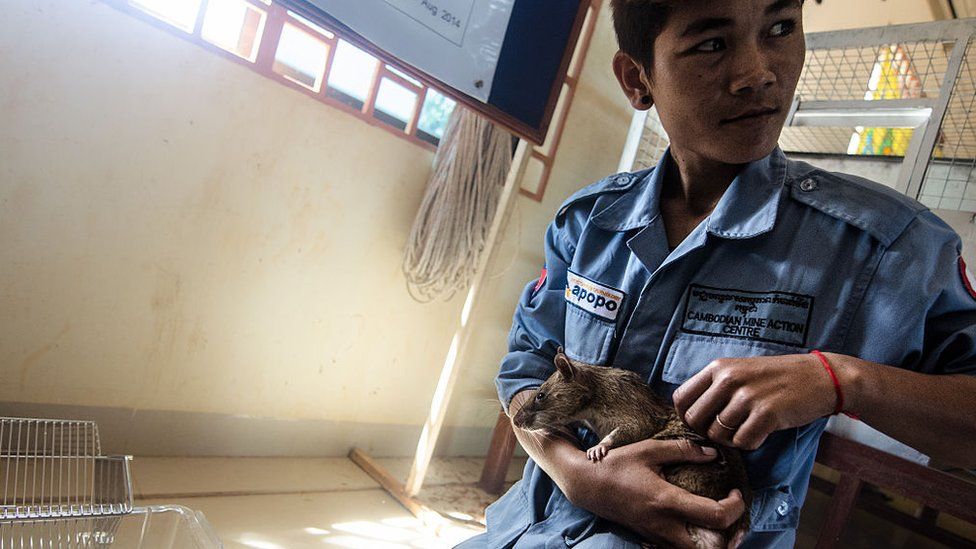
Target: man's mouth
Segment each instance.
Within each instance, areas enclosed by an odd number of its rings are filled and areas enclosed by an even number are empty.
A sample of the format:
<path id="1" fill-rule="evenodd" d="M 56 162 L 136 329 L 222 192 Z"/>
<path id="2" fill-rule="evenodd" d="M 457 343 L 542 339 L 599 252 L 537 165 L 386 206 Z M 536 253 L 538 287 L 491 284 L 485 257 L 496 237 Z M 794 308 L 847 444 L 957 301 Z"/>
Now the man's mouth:
<path id="1" fill-rule="evenodd" d="M 742 112 L 736 116 L 721 121 L 721 124 L 727 124 L 754 119 L 773 115 L 779 112 L 779 108 L 767 107 L 761 107 Z"/>

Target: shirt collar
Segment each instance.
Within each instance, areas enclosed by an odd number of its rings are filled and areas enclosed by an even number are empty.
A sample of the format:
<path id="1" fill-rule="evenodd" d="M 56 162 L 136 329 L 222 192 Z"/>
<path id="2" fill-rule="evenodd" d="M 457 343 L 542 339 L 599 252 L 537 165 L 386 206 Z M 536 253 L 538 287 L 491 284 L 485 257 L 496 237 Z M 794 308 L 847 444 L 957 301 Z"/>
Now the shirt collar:
<path id="1" fill-rule="evenodd" d="M 735 239 L 750 238 L 772 230 L 776 220 L 779 202 L 786 178 L 787 159 L 778 146 L 772 153 L 762 159 L 749 163 L 730 185 L 706 221 L 706 231 L 721 237 Z M 670 160 L 670 148 L 662 158 L 658 166 L 614 202 L 593 217 L 591 222 L 604 229 L 614 231 L 626 231 L 645 226 L 659 215 L 659 202 L 660 192 Z"/>

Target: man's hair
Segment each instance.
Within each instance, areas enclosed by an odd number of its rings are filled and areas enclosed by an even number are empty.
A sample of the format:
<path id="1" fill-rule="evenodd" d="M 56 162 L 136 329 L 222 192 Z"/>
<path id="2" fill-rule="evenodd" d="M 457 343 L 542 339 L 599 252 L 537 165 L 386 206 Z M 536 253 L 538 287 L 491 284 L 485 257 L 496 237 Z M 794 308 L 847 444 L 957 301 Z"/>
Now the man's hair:
<path id="1" fill-rule="evenodd" d="M 677 0 L 611 0 L 610 5 L 614 27 L 619 49 L 624 53 L 628 55 L 648 70 L 653 66 L 654 43 L 666 24 L 672 8 Z M 805 0 L 799 0 L 801 6 Z"/>

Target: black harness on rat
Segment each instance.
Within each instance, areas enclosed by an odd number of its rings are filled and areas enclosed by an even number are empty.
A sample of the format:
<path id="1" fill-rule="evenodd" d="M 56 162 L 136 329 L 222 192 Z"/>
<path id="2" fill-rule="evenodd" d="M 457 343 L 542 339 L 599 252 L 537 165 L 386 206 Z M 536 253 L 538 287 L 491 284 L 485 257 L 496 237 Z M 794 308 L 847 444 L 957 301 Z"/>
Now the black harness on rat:
<path id="1" fill-rule="evenodd" d="M 716 447 L 720 456 L 712 462 L 697 464 L 678 464 L 664 467 L 661 472 L 666 480 L 697 495 L 721 501 L 733 489 L 740 489 L 748 509 L 752 497 L 740 452 L 731 448 L 715 445 L 692 430 L 679 418 L 672 407 L 657 395 L 636 373 L 624 369 L 586 364 L 570 360 L 560 349 L 554 359 L 556 370 L 537 391 L 534 399 L 526 402 L 513 418 L 514 425 L 522 429 L 543 431 L 572 438 L 571 426 L 584 425 L 601 438 L 600 442 L 587 450 L 588 459 L 599 462 L 612 448 L 647 439 L 668 440 L 683 439 Z M 749 512 L 726 530 L 721 532 L 688 525 L 689 532 L 699 548 L 725 547 L 736 534 L 749 528 Z"/>

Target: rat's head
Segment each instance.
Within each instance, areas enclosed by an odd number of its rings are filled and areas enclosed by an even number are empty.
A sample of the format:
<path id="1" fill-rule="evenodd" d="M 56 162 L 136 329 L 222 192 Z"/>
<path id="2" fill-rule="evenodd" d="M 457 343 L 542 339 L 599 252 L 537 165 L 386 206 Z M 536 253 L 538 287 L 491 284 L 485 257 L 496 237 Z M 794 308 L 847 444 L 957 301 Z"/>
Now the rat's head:
<path id="1" fill-rule="evenodd" d="M 522 429 L 532 430 L 541 429 L 556 430 L 582 418 L 580 414 L 588 407 L 593 395 L 591 374 L 585 365 L 575 364 L 561 351 L 554 359 L 556 370 L 538 389 L 533 399 L 526 402 L 513 419 L 514 425 Z"/>

